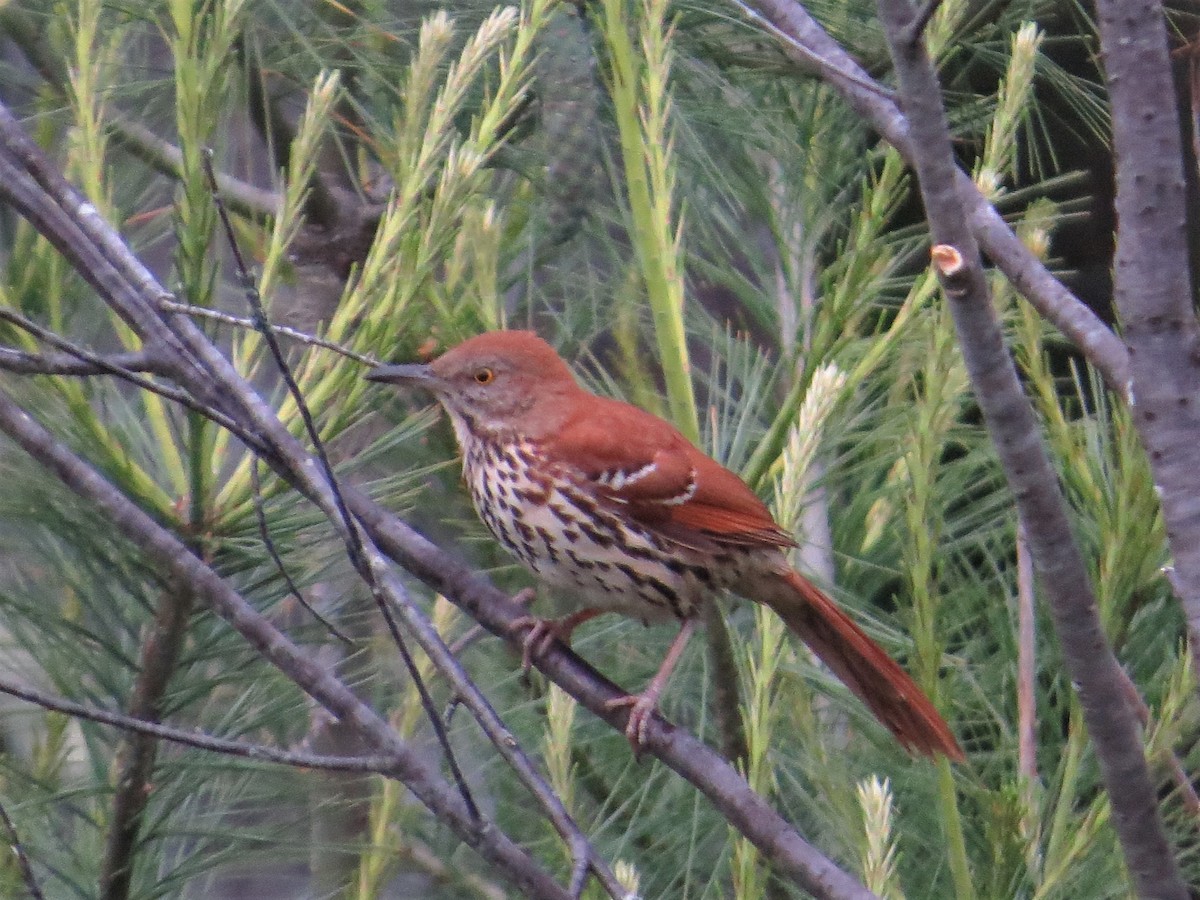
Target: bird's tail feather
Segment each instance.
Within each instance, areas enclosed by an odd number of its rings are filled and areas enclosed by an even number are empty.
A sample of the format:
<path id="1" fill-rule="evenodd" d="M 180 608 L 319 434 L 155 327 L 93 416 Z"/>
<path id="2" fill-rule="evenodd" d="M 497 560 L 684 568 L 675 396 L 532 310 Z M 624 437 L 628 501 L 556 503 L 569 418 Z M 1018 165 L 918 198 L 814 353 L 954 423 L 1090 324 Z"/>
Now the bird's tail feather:
<path id="1" fill-rule="evenodd" d="M 780 573 L 782 588 L 757 598 L 769 605 L 812 650 L 868 707 L 906 749 L 929 756 L 941 753 L 954 761 L 963 761 L 964 755 L 950 729 L 931 702 L 906 672 L 829 598 L 797 572 L 790 569 Z"/>

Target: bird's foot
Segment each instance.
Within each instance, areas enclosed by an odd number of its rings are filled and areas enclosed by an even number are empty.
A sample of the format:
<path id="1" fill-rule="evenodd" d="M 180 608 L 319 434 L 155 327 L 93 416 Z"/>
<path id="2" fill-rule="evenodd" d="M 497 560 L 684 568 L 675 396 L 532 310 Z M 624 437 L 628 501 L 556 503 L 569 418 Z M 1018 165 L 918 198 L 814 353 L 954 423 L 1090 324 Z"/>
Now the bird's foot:
<path id="1" fill-rule="evenodd" d="M 579 625 L 600 614 L 602 610 L 584 609 L 560 619 L 548 619 L 530 615 L 517 618 L 510 624 L 513 632 L 527 630 L 521 640 L 522 646 L 522 672 L 529 672 L 534 658 L 545 655 L 556 640 L 570 649 L 572 634 Z"/>
<path id="2" fill-rule="evenodd" d="M 657 710 L 662 688 L 653 683 L 641 693 L 616 698 L 605 702 L 605 707 L 610 710 L 625 707 L 630 707 L 625 732 L 635 755 L 639 755 L 644 745 L 648 723 Z"/>
<path id="3" fill-rule="evenodd" d="M 679 660 L 697 623 L 696 618 L 684 620 L 679 632 L 673 641 L 657 673 L 641 693 L 617 698 L 606 702 L 607 709 L 615 709 L 625 706 L 630 707 L 625 733 L 633 749 L 635 756 L 639 756 L 645 742 L 647 725 L 657 710 L 660 699 L 672 672 Z"/>

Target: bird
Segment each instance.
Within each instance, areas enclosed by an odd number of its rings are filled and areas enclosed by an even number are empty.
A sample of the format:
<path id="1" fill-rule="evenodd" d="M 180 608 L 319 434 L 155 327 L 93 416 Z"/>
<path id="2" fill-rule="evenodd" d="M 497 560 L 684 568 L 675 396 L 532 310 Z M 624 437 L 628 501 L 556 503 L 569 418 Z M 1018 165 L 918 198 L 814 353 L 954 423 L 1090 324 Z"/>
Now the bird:
<path id="1" fill-rule="evenodd" d="M 558 621 L 526 616 L 513 623 L 523 636 L 524 664 L 558 640 L 569 646 L 573 629 L 601 613 L 616 612 L 645 623 L 676 622 L 681 626 L 658 671 L 643 691 L 612 701 L 611 707 L 628 706 L 626 736 L 638 751 L 673 670 L 704 609 L 723 589 L 768 606 L 865 705 L 910 753 L 962 761 L 964 756 L 948 724 L 911 677 L 826 594 L 790 565 L 786 552 L 797 544 L 743 480 L 697 448 L 672 423 L 628 403 L 594 394 L 579 385 L 567 364 L 548 343 L 530 331 L 499 330 L 469 338 L 428 363 L 381 365 L 365 375 L 372 382 L 427 389 L 447 412 L 462 454 L 464 478 L 479 516 L 497 540 L 548 587 L 575 601 L 575 611 Z"/>

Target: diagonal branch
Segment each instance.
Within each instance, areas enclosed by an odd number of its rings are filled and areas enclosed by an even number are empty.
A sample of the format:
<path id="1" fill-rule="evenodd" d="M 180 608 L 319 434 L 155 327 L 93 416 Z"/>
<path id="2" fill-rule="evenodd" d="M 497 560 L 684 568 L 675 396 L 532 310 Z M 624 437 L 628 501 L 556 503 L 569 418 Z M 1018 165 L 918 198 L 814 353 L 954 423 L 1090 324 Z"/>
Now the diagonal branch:
<path id="1" fill-rule="evenodd" d="M 0 31 L 10 38 L 30 64 L 50 87 L 61 95 L 69 90 L 69 75 L 63 57 L 51 47 L 45 32 L 30 14 L 16 4 L 9 3 L 0 8 Z M 163 175 L 178 180 L 183 167 L 183 156 L 178 147 L 154 133 L 151 129 L 113 109 L 107 109 L 106 122 L 111 129 L 114 140 L 132 155 Z M 281 201 L 276 194 L 223 174 L 219 178 L 222 195 L 239 214 L 258 221 L 274 217 Z"/>
<path id="2" fill-rule="evenodd" d="M 869 898 L 874 896 L 800 835 L 760 795 L 756 794 L 728 761 L 690 733 L 656 718 L 649 720 L 643 748 L 699 789 L 734 828 L 750 840 L 779 872 L 819 898 Z M 366 531 L 385 554 L 468 613 L 492 633 L 519 648 L 514 622 L 528 614 L 524 608 L 491 585 L 480 575 L 453 558 L 357 490 L 346 490 L 346 500 Z M 594 714 L 623 734 L 628 713 L 610 702 L 627 694 L 568 649 L 554 642 L 546 653 L 535 657 L 532 664 Z"/>
<path id="3" fill-rule="evenodd" d="M 1118 836 L 1140 897 L 1181 898 L 1188 896 L 1164 832 L 1135 714 L 1123 697 L 1123 674 L 1105 634 L 1085 561 L 1074 539 L 1059 481 L 1043 444 L 1034 412 L 1022 389 L 1016 368 L 1006 349 L 978 247 L 968 225 L 968 200 L 955 162 L 937 75 L 922 43 L 906 40 L 915 16 L 910 0 L 877 0 L 911 133 L 914 165 L 934 245 L 933 259 L 949 302 L 963 356 L 987 428 L 1014 497 L 1034 566 L 1047 597 L 1068 670 L 1077 690 L 1112 807 Z"/>
<path id="4" fill-rule="evenodd" d="M 380 554 L 361 534 L 349 511 L 314 420 L 273 331 L 269 328 L 265 309 L 236 242 L 232 225 L 217 193 L 211 159 L 204 158 L 205 172 L 214 190 L 214 204 L 227 235 L 245 297 L 274 362 L 296 406 L 320 466 L 345 541 L 348 558 L 370 590 L 411 679 L 465 802 L 474 813 L 475 805 L 459 767 L 444 724 L 433 705 L 432 697 L 399 629 L 394 610 L 400 614 L 436 668 L 450 680 L 463 704 L 469 709 L 498 752 L 533 795 L 572 853 L 576 872 L 583 873 L 573 894 L 580 893 L 589 868 L 613 898 L 622 896 L 623 889 L 610 867 L 596 852 L 553 789 L 543 779 L 490 704 L 451 653 L 422 610 L 413 603 Z"/>
<path id="5" fill-rule="evenodd" d="M 5 808 L 0 804 L 0 821 L 3 825 L 10 848 L 16 858 L 27 892 L 32 900 L 45 900 L 45 896 L 35 878 L 29 858 L 20 840 L 15 827 Z"/>
<path id="6" fill-rule="evenodd" d="M 83 499 L 97 505 L 116 529 L 141 548 L 167 575 L 189 585 L 198 598 L 209 605 L 267 659 L 335 717 L 354 722 L 373 747 L 396 760 L 388 775 L 402 781 L 439 819 L 530 896 L 564 898 L 569 895 L 496 825 L 481 816 L 472 815 L 459 795 L 373 710 L 361 702 L 352 692 L 266 620 L 182 543 L 64 446 L 12 400 L 6 392 L 0 391 L 0 430 Z"/>
<path id="7" fill-rule="evenodd" d="M 166 374 L 168 369 L 160 355 L 149 348 L 123 354 L 106 355 L 95 353 L 68 340 L 11 309 L 0 307 L 0 320 L 10 322 L 39 340 L 59 349 L 61 354 L 45 355 L 33 354 L 11 348 L 0 348 L 0 370 L 24 374 L 52 374 L 85 376 L 101 374 L 113 375 L 207 417 L 234 434 L 252 449 L 260 448 L 260 442 L 232 419 L 213 406 L 204 404 L 174 385 L 144 377 L 139 372 Z M 7 171 L 6 161 L 0 157 L 0 177 Z"/>

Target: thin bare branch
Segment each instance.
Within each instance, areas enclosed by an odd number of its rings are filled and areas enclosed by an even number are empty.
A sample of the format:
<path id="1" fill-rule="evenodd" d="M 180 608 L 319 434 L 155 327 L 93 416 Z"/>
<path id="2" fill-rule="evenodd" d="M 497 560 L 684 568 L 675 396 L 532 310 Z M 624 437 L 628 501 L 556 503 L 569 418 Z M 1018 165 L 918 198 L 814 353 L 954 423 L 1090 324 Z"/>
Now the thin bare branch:
<path id="1" fill-rule="evenodd" d="M 89 362 L 69 353 L 58 353 L 40 354 L 9 347 L 0 347 L 0 369 L 16 374 L 39 375 L 89 376 L 114 374 L 118 370 L 125 373 L 152 372 L 156 364 L 152 355 L 139 351 L 106 355 L 102 357 L 103 362 Z"/>
<path id="2" fill-rule="evenodd" d="M 649 720 L 642 751 L 655 756 L 704 793 L 730 825 L 747 837 L 780 873 L 822 900 L 868 900 L 874 896 L 805 839 L 753 790 L 729 762 L 691 734 L 656 717 Z M 489 631 L 519 648 L 514 622 L 528 614 L 525 608 L 487 582 L 483 577 L 435 545 L 354 488 L 345 489 L 347 501 L 367 533 L 389 557 L 472 616 Z M 568 649 L 555 641 L 548 651 L 533 658 L 534 665 L 585 707 L 623 734 L 628 713 L 610 702 L 627 694 Z"/>
<path id="3" fill-rule="evenodd" d="M 371 367 L 379 366 L 380 362 L 370 355 L 359 353 L 332 341 L 286 326 L 266 323 L 265 327 L 275 334 L 306 345 L 323 348 Z M 180 303 L 170 299 L 161 299 L 158 305 L 162 310 L 186 315 L 249 330 L 260 330 L 261 326 L 250 318 L 237 316 L 217 310 Z"/>
<path id="4" fill-rule="evenodd" d="M 180 388 L 141 376 L 139 370 L 167 374 L 168 369 L 158 354 L 148 348 L 129 354 L 103 355 L 92 352 L 66 339 L 13 310 L 0 307 L 0 320 L 7 321 L 21 328 L 39 340 L 63 351 L 63 357 L 28 354 L 9 348 L 0 348 L 0 369 L 26 374 L 112 375 L 199 413 L 235 434 L 249 447 L 261 449 L 261 444 L 238 423 L 214 407 L 202 403 Z M 30 358 L 34 364 L 43 361 L 62 361 L 62 371 L 29 372 L 22 356 Z M 120 363 L 127 357 L 136 367 L 128 369 Z M 0 173 L 4 168 L 4 161 L 0 159 Z M 75 360 L 74 366 L 67 360 Z"/>
<path id="5" fill-rule="evenodd" d="M 62 713 L 68 716 L 114 727 L 122 730 L 154 737 L 161 740 L 210 752 L 299 768 L 338 771 L 367 772 L 389 775 L 397 761 L 391 756 L 331 756 L 277 748 L 217 737 L 195 730 L 186 730 L 82 704 L 36 690 L 0 676 L 0 693 L 18 698 L 48 710 Z"/>
<path id="6" fill-rule="evenodd" d="M 469 811 L 478 817 L 478 810 L 431 695 L 381 590 L 376 573 L 365 562 L 365 548 L 358 528 L 347 507 L 331 462 L 312 415 L 276 337 L 269 326 L 269 321 L 255 282 L 248 270 L 227 212 L 217 192 L 210 151 L 202 156 L 204 171 L 212 191 L 212 197 L 234 261 L 236 274 L 258 330 L 264 339 L 274 363 L 295 403 L 331 494 L 350 562 L 366 582 L 386 624 L 393 643 L 397 649 L 416 690 L 461 795 Z"/>
<path id="7" fill-rule="evenodd" d="M 55 52 L 46 40 L 46 31 L 37 24 L 28 13 L 17 5 L 10 3 L 0 7 L 0 26 L 42 78 L 56 91 L 63 93 L 67 90 L 69 77 L 62 55 Z M 119 111 L 108 106 L 105 119 L 117 144 L 158 172 L 179 181 L 183 163 L 180 149 Z M 276 215 L 280 200 L 274 193 L 223 174 L 218 178 L 222 196 L 238 214 L 260 222 Z"/>
<path id="8" fill-rule="evenodd" d="M 621 897 L 625 892 L 607 863 L 594 849 L 552 788 L 546 783 L 498 715 L 412 600 L 376 549 L 362 537 L 345 500 L 311 414 L 274 335 L 268 327 L 265 310 L 239 250 L 232 227 L 218 196 L 213 196 L 235 260 L 238 277 L 252 311 L 252 321 L 263 324 L 259 330 L 299 412 L 323 472 L 344 537 L 350 562 L 368 585 L 407 670 L 468 809 L 475 810 L 474 802 L 458 765 L 445 726 L 398 625 L 395 614 L 403 618 L 436 668 L 449 679 L 461 701 L 471 712 L 502 758 L 512 767 L 570 849 L 577 864 L 591 870 L 613 898 Z M 212 179 L 211 163 L 206 157 L 206 171 Z"/>
<path id="9" fill-rule="evenodd" d="M 271 536 L 268 522 L 265 513 L 261 488 L 261 481 L 258 471 L 259 460 L 255 458 L 249 466 L 254 510 L 261 541 L 278 573 L 283 580 L 288 592 L 297 602 L 304 609 L 332 635 L 348 647 L 353 647 L 355 642 L 313 608 L 292 578 Z"/>

